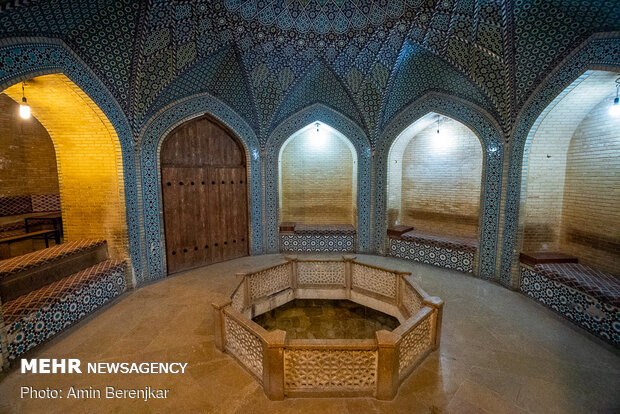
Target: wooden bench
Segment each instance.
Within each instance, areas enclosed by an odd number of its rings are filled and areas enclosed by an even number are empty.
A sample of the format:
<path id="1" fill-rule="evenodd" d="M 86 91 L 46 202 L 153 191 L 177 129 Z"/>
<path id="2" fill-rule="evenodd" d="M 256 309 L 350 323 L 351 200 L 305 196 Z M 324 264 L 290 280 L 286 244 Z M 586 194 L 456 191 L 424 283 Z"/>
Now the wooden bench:
<path id="1" fill-rule="evenodd" d="M 42 230 L 25 233 L 20 233 L 16 234 L 12 233 L 10 236 L 0 237 L 0 244 L 6 244 L 18 241 L 30 239 L 41 239 L 45 240 L 45 244 L 47 249 L 49 246 L 49 239 L 53 237 L 56 243 L 56 244 L 60 244 L 60 234 L 58 230 L 52 229 L 48 229 L 46 230 Z"/>

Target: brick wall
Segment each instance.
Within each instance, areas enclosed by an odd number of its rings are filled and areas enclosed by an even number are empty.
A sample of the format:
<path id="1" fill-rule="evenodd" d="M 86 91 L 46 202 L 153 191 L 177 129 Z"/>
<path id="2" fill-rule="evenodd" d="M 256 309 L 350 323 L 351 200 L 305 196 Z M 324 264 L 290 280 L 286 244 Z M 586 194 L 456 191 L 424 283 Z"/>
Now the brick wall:
<path id="1" fill-rule="evenodd" d="M 417 229 L 447 235 L 457 235 L 477 237 L 479 216 L 479 206 L 482 168 L 483 164 L 482 149 L 479 139 L 470 129 L 458 122 L 445 117 L 440 118 L 440 137 L 437 136 L 437 115 L 431 114 L 431 122 L 411 136 L 402 153 L 401 202 L 400 209 L 397 214 L 392 210 L 393 221 L 397 219 L 399 223 L 410 225 Z M 395 156 L 390 159 L 389 167 L 398 169 L 399 164 Z M 390 191 L 399 191 L 394 185 L 390 185 Z"/>
<path id="2" fill-rule="evenodd" d="M 315 126 L 308 127 L 293 136 L 284 143 L 280 153 L 279 180 L 280 220 L 284 222 L 293 222 L 311 224 L 356 224 L 357 212 L 357 156 L 350 142 L 336 131 L 322 124 L 318 135 Z"/>
<path id="3" fill-rule="evenodd" d="M 528 178 L 522 190 L 524 199 L 522 223 L 523 241 L 522 251 L 539 251 L 543 250 L 558 251 L 562 249 L 560 238 L 565 187 L 566 159 L 571 138 L 581 122 L 598 103 L 613 90 L 614 73 L 593 71 L 585 75 L 583 79 L 558 100 L 538 125 L 532 138 L 531 145 L 526 150 L 526 160 L 523 175 Z"/>
<path id="4" fill-rule="evenodd" d="M 620 275 L 620 118 L 613 118 L 607 112 L 613 98 L 607 97 L 594 107 L 583 120 L 576 129 L 568 148 L 564 186 L 564 196 L 560 242 L 561 250 L 579 257 L 580 262 L 598 269 Z"/>
<path id="5" fill-rule="evenodd" d="M 45 129 L 36 118 L 32 117 L 24 121 L 18 114 L 19 104 L 3 93 L 0 96 L 0 197 L 39 194 L 58 194 L 59 190 L 55 151 L 51 138 Z"/>
<path id="6" fill-rule="evenodd" d="M 37 77 L 27 82 L 26 95 L 31 106 L 33 115 L 37 118 L 50 134 L 56 149 L 63 219 L 66 241 L 84 238 L 105 238 L 108 242 L 110 254 L 113 258 L 127 258 L 127 237 L 124 199 L 123 170 L 120 144 L 114 128 L 94 102 L 66 77 L 60 74 Z M 21 85 L 17 84 L 3 91 L 15 101 L 21 100 Z"/>

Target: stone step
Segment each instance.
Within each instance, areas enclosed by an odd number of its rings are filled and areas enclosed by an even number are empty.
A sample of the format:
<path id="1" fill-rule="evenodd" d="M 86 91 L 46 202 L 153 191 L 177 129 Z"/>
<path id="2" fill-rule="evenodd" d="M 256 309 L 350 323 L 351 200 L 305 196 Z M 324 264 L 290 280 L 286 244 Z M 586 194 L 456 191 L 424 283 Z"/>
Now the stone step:
<path id="1" fill-rule="evenodd" d="M 99 263 L 109 259 L 106 240 L 98 240 L 86 239 L 73 241 L 23 255 L 0 261 L 0 298 L 3 303 L 13 300 L 21 296 Z"/>

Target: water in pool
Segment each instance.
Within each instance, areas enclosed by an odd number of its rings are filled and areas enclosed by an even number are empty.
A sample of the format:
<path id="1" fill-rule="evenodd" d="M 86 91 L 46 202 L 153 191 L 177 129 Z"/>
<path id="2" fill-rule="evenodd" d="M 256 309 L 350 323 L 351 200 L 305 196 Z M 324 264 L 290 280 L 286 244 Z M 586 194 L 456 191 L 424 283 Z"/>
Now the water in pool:
<path id="1" fill-rule="evenodd" d="M 370 339 L 375 338 L 375 331 L 384 329 L 390 331 L 399 325 L 398 320 L 391 316 L 348 300 L 297 299 L 252 319 L 268 331 L 279 329 L 287 331 L 287 337 L 293 339 Z"/>

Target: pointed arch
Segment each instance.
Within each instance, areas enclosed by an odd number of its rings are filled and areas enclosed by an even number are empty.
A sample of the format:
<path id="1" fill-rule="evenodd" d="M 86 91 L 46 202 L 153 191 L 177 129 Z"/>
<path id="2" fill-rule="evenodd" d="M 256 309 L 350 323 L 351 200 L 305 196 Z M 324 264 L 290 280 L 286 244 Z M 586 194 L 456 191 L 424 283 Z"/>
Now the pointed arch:
<path id="1" fill-rule="evenodd" d="M 277 126 L 268 139 L 265 154 L 265 203 L 266 207 L 265 216 L 266 223 L 265 232 L 266 252 L 271 253 L 278 252 L 278 157 L 281 146 L 293 134 L 313 122 L 318 121 L 330 126 L 349 139 L 357 152 L 358 160 L 358 197 L 357 201 L 358 221 L 358 251 L 363 252 L 369 251 L 370 243 L 370 202 L 371 180 L 371 154 L 369 141 L 362 129 L 354 122 L 340 113 L 322 104 L 314 104 L 284 120 Z"/>
<path id="2" fill-rule="evenodd" d="M 616 71 L 620 70 L 620 36 L 616 33 L 602 33 L 591 36 L 549 74 L 546 79 L 529 98 L 519 113 L 511 138 L 511 150 L 509 155 L 505 201 L 503 214 L 504 218 L 502 233 L 501 259 L 500 266 L 500 281 L 503 285 L 513 288 L 517 288 L 518 278 L 514 277 L 513 267 L 516 262 L 515 250 L 519 242 L 518 237 L 523 159 L 525 147 L 532 130 L 546 114 L 545 110 L 563 91 L 588 70 L 605 70 Z"/>
<path id="3" fill-rule="evenodd" d="M 134 274 L 139 275 L 143 272 L 142 249 L 140 238 L 136 172 L 135 167 L 135 155 L 133 150 L 132 129 L 125 114 L 111 93 L 88 66 L 60 39 L 28 37 L 5 39 L 0 43 L 0 56 L 3 56 L 3 66 L 0 72 L 0 91 L 14 84 L 37 76 L 60 73 L 66 76 L 90 98 L 104 114 L 112 125 L 120 143 L 123 168 L 125 215 L 129 245 L 129 253 Z"/>
<path id="4" fill-rule="evenodd" d="M 374 195 L 374 214 L 375 228 L 373 242 L 373 248 L 378 252 L 383 251 L 386 239 L 387 219 L 386 209 L 387 205 L 387 163 L 390 149 L 395 139 L 410 125 L 431 111 L 451 118 L 469 127 L 480 139 L 483 151 L 483 177 L 480 206 L 478 259 L 476 268 L 478 276 L 488 279 L 497 279 L 496 265 L 499 230 L 499 217 L 501 197 L 503 156 L 504 148 L 499 126 L 486 112 L 472 104 L 460 99 L 437 93 L 428 93 L 399 113 L 382 132 L 374 159 L 375 190 Z"/>
<path id="5" fill-rule="evenodd" d="M 224 124 L 238 137 L 243 144 L 248 162 L 250 213 L 250 255 L 260 254 L 263 250 L 262 205 L 262 182 L 261 165 L 258 141 L 253 129 L 235 112 L 228 106 L 216 98 L 206 93 L 202 93 L 179 100 L 163 108 L 148 121 L 139 136 L 139 157 L 141 176 L 142 227 L 146 249 L 146 279 L 158 279 L 166 276 L 165 251 L 163 232 L 161 182 L 159 155 L 161 144 L 166 136 L 176 127 L 191 119 L 208 114 Z"/>

